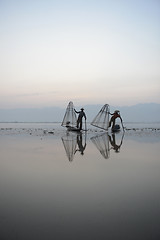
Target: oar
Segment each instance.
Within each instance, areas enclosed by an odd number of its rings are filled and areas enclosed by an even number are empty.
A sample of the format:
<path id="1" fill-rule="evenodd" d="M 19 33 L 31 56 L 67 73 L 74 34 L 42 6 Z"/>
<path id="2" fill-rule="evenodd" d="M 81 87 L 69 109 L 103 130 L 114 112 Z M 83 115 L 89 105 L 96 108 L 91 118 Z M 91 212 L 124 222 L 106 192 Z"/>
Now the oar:
<path id="1" fill-rule="evenodd" d="M 85 120 L 85 131 L 87 131 L 86 118 Z"/>
<path id="2" fill-rule="evenodd" d="M 123 121 L 121 122 L 122 124 L 123 131 L 125 131 L 123 123 Z"/>

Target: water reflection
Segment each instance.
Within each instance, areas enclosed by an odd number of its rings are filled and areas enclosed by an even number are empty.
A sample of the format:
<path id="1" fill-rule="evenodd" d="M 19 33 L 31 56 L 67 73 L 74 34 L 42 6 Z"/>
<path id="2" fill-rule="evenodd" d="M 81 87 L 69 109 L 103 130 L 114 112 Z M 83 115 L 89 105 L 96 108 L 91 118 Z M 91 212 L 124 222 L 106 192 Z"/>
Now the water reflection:
<path id="1" fill-rule="evenodd" d="M 77 153 L 75 152 L 80 152 L 81 155 L 84 155 L 84 152 L 86 148 L 86 132 L 84 135 L 81 133 L 71 133 L 67 132 L 67 134 L 63 137 L 61 138 L 63 143 L 63 145 L 67 155 L 69 161 L 73 161 L 74 157 L 74 155 Z"/>
<path id="2" fill-rule="evenodd" d="M 91 140 L 97 148 L 101 154 L 105 159 L 108 159 L 109 157 L 109 137 L 107 133 L 104 133 L 100 135 L 97 135 L 91 138 Z"/>
<path id="3" fill-rule="evenodd" d="M 100 135 L 97 135 L 91 138 L 91 140 L 99 151 L 104 158 L 107 159 L 110 157 L 110 150 L 112 149 L 116 151 L 114 152 L 119 152 L 123 142 L 124 133 L 122 136 L 119 145 L 116 141 L 116 134 L 114 133 L 113 132 L 110 136 L 108 133 L 104 133 Z"/>
<path id="4" fill-rule="evenodd" d="M 160 183 L 160 163 L 159 154 L 160 132 L 150 131 L 126 131 L 124 140 L 121 132 L 115 135 L 100 132 L 90 131 L 87 132 L 87 141 L 84 132 L 81 136 L 74 133 L 67 134 L 63 130 L 55 129 L 54 134 L 44 134 L 42 129 L 33 130 L 34 134 L 30 135 L 30 129 L 12 129 L 13 130 L 1 130 L 0 135 L 0 168 L 1 218 L 0 222 L 2 239 L 18 239 L 26 240 L 34 238 L 39 240 L 44 239 L 66 239 L 66 235 L 71 240 L 92 239 L 160 239 L 159 228 L 159 222 L 160 216 L 159 212 L 160 192 L 159 181 Z M 95 140 L 105 158 L 105 160 L 93 142 Z M 81 142 L 84 149 L 82 156 L 80 150 Z M 118 145 L 118 150 L 119 154 L 114 153 L 116 149 Z M 83 155 L 83 161 L 75 161 L 81 159 Z M 71 165 L 69 161 L 73 161 Z"/>
<path id="5" fill-rule="evenodd" d="M 103 157 L 103 158 L 108 159 L 110 156 L 110 151 L 113 150 L 117 153 L 119 153 L 123 142 L 124 132 L 123 134 L 120 138 L 119 140 L 119 136 L 117 141 L 117 136 L 115 133 L 109 134 L 105 132 L 105 133 L 91 137 L 90 139 L 94 145 L 98 150 Z M 82 155 L 84 155 L 84 152 L 86 149 L 87 144 L 86 139 L 86 133 L 75 133 L 67 132 L 66 135 L 61 138 L 63 143 L 64 148 L 69 161 L 73 161 L 75 154 L 79 152 Z"/>
<path id="6" fill-rule="evenodd" d="M 120 149 L 122 145 L 123 142 L 124 132 L 121 138 L 121 140 L 119 144 L 116 143 L 116 135 L 114 134 L 110 135 L 112 136 L 108 135 L 110 144 L 112 147 L 111 146 L 110 151 L 111 149 L 115 150 L 116 153 L 120 152 Z"/>
<path id="7" fill-rule="evenodd" d="M 79 133 L 78 135 L 77 133 L 77 147 L 78 147 L 75 152 L 75 154 L 78 150 L 82 156 L 84 153 L 84 151 L 86 147 L 86 135 L 85 133 L 85 137 L 81 134 L 83 133 Z M 84 141 L 83 143 L 83 136 L 85 140 Z"/>

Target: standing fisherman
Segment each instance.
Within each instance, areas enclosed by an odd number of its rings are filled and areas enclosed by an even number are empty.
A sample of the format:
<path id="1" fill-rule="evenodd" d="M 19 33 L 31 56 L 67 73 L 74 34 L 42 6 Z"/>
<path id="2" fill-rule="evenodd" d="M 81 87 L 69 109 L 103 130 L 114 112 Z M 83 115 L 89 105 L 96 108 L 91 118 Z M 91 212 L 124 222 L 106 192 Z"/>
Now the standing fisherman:
<path id="1" fill-rule="evenodd" d="M 111 116 L 112 114 L 112 116 L 109 122 L 109 126 L 110 128 L 112 123 L 112 130 L 114 130 L 115 124 L 116 119 L 119 118 L 120 118 L 123 129 L 124 130 L 123 122 L 121 116 L 120 115 L 120 111 L 119 110 L 115 110 L 113 114 L 109 113 Z"/>
<path id="2" fill-rule="evenodd" d="M 77 123 L 77 129 L 78 127 L 81 131 L 82 129 L 82 119 L 84 116 L 86 122 L 86 116 L 84 112 L 84 110 L 85 109 L 81 108 L 81 111 L 76 111 L 74 108 L 74 110 L 78 115 L 79 113 Z"/>

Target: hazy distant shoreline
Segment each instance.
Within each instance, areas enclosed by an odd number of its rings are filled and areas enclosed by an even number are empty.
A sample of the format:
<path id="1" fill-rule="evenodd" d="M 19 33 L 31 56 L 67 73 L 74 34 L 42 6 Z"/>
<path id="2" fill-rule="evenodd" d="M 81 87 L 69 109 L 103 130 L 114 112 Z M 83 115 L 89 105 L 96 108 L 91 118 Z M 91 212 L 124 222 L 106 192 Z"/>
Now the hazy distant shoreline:
<path id="1" fill-rule="evenodd" d="M 44 108 L 28 108 L 6 109 L 0 109 L 0 122 L 38 122 L 42 123 L 46 122 L 52 123 L 52 122 L 56 123 L 61 122 L 64 116 L 66 108 L 54 107 L 46 107 Z M 144 104 L 140 104 L 129 106 L 110 106 L 110 110 L 112 113 L 115 109 L 119 109 L 124 122 L 135 122 L 139 123 L 146 122 L 160 122 L 160 104 L 154 103 L 146 103 Z M 84 107 L 88 123 L 89 121 L 90 123 L 100 110 L 102 106 L 103 105 L 97 104 L 99 105 L 86 105 L 82 107 Z M 76 108 L 80 110 L 80 106 Z"/>

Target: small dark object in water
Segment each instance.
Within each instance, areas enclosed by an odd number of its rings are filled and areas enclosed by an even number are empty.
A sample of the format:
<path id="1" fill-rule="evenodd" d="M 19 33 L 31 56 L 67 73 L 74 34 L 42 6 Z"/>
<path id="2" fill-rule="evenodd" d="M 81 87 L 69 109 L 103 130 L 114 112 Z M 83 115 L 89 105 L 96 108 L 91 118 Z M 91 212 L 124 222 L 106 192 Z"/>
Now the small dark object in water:
<path id="1" fill-rule="evenodd" d="M 113 127 L 115 128 L 112 128 L 112 132 L 116 132 L 120 131 L 120 126 L 121 125 L 117 124 Z"/>
<path id="2" fill-rule="evenodd" d="M 54 132 L 52 131 L 48 131 L 49 134 L 54 134 Z"/>

